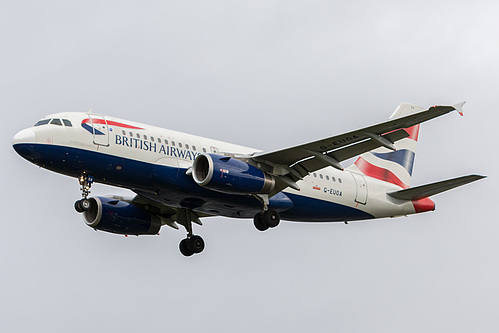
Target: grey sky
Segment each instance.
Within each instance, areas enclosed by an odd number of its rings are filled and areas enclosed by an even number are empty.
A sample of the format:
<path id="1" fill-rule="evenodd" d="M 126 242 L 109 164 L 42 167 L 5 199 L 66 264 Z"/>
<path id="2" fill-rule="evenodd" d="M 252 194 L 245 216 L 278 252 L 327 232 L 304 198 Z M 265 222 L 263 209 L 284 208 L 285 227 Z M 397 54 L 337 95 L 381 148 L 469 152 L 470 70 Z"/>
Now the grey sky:
<path id="1" fill-rule="evenodd" d="M 258 1 L 246 2 L 220 1 L 132 2 L 1 1 L 0 5 L 0 92 L 5 128 L 1 131 L 2 177 L 2 232 L 0 236 L 0 332 L 64 331 L 189 331 L 388 332 L 496 332 L 498 328 L 499 293 L 497 264 L 499 229 L 493 193 L 497 193 L 497 90 L 499 86 L 497 1 L 376 1 Z M 424 105 L 456 103 L 466 99 L 465 117 L 451 114 L 423 125 L 415 166 L 414 185 L 471 173 L 488 174 L 487 179 L 436 197 L 437 211 L 410 217 L 349 224 L 282 223 L 278 228 L 262 234 L 254 229 L 252 221 L 221 218 L 204 219 L 205 226 L 194 228 L 207 242 L 204 254 L 185 259 L 178 251 L 178 243 L 186 233 L 164 227 L 160 236 L 126 237 L 98 232 L 86 227 L 72 205 L 80 196 L 77 181 L 36 167 L 18 157 L 10 146 L 13 135 L 51 112 L 88 110 L 267 150 L 285 147 L 385 120 L 401 101 Z M 120 194 L 129 192 L 95 184 L 92 195 Z"/>

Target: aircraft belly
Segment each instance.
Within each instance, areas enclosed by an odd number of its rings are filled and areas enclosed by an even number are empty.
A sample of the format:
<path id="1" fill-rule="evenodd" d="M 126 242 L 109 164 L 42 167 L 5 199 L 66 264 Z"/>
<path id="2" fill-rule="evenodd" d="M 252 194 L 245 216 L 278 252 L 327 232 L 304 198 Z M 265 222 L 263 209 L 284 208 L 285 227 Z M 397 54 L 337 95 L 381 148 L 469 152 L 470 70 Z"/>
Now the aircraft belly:
<path id="1" fill-rule="evenodd" d="M 185 175 L 186 169 L 169 166 L 167 162 L 162 165 L 115 156 L 107 153 L 62 146 L 39 144 L 26 144 L 30 147 L 17 147 L 16 150 L 31 150 L 31 155 L 37 158 L 31 162 L 53 171 L 74 177 L 78 177 L 83 171 L 94 176 L 96 182 L 127 188 L 142 193 L 157 194 L 163 204 L 173 207 L 186 207 L 209 214 L 240 218 L 251 218 L 263 209 L 261 202 L 253 196 L 228 194 L 214 191 L 201 187 L 194 182 L 191 176 Z M 377 214 L 368 210 L 373 206 L 356 204 L 352 193 L 346 189 L 348 181 L 342 191 L 324 186 L 319 191 L 310 189 L 298 192 L 287 191 L 283 192 L 292 202 L 293 207 L 277 207 L 283 220 L 323 222 L 362 220 L 374 218 Z"/>
<path id="2" fill-rule="evenodd" d="M 318 222 L 327 222 L 346 221 L 372 219 L 374 216 L 360 209 L 332 201 L 328 201 L 310 197 L 295 194 L 285 193 L 293 202 L 293 208 L 281 213 L 282 219 L 291 221 Z"/>

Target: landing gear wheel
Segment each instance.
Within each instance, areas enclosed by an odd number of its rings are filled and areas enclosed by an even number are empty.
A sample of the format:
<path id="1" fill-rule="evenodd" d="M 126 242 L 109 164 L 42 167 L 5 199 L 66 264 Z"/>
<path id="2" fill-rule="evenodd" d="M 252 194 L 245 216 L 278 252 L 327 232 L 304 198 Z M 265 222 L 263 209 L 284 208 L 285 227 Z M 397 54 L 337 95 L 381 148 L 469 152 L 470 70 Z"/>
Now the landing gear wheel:
<path id="1" fill-rule="evenodd" d="M 78 213 L 83 213 L 84 211 L 82 207 L 81 206 L 81 200 L 77 200 L 79 201 L 76 201 L 74 205 L 75 209 Z"/>
<path id="2" fill-rule="evenodd" d="M 180 252 L 185 256 L 188 257 L 193 255 L 195 253 L 190 249 L 189 244 L 189 239 L 186 238 L 181 241 L 179 245 Z"/>
<path id="3" fill-rule="evenodd" d="M 78 213 L 82 213 L 91 209 L 91 203 L 89 199 L 82 199 L 77 201 L 76 201 L 74 205 L 75 209 Z"/>
<path id="4" fill-rule="evenodd" d="M 280 219 L 279 213 L 273 210 L 267 210 L 267 211 L 255 215 L 254 218 L 254 224 L 257 230 L 262 231 L 266 231 L 267 229 L 276 227 L 279 225 Z"/>
<path id="5" fill-rule="evenodd" d="M 262 219 L 264 224 L 271 228 L 277 227 L 279 225 L 280 221 L 280 217 L 278 213 L 276 211 L 272 210 L 266 210 L 262 215 Z"/>
<path id="6" fill-rule="evenodd" d="M 87 199 L 88 195 L 90 194 L 90 190 L 91 186 L 94 181 L 94 180 L 93 176 L 87 175 L 85 172 L 80 175 L 79 179 L 80 189 L 82 191 L 82 195 L 83 199 L 76 201 L 74 205 L 75 209 L 78 213 L 82 213 L 91 209 L 91 203 L 89 199 Z"/>
<path id="7" fill-rule="evenodd" d="M 90 209 L 91 205 L 91 204 L 90 200 L 85 198 L 85 199 L 80 200 L 80 205 L 83 210 L 84 211 L 88 211 Z"/>
<path id="8" fill-rule="evenodd" d="M 190 250 L 194 253 L 201 253 L 204 249 L 205 245 L 204 241 L 201 236 L 195 235 L 188 239 L 188 246 Z"/>
<path id="9" fill-rule="evenodd" d="M 269 227 L 269 226 L 265 224 L 262 218 L 262 215 L 264 214 L 259 213 L 254 216 L 254 225 L 258 231 L 266 231 Z"/>

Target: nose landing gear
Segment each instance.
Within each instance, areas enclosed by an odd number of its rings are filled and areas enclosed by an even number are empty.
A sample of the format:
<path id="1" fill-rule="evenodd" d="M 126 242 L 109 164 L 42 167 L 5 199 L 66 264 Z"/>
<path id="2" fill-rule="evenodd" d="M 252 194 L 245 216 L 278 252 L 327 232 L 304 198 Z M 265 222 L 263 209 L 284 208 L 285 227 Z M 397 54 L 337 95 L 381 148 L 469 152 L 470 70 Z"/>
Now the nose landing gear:
<path id="1" fill-rule="evenodd" d="M 90 193 L 90 189 L 92 184 L 94 180 L 94 177 L 83 173 L 79 178 L 80 188 L 82 192 L 82 199 L 75 202 L 74 206 L 76 211 L 79 213 L 81 213 L 90 209 L 91 205 L 89 198 L 88 200 L 88 196 Z"/>

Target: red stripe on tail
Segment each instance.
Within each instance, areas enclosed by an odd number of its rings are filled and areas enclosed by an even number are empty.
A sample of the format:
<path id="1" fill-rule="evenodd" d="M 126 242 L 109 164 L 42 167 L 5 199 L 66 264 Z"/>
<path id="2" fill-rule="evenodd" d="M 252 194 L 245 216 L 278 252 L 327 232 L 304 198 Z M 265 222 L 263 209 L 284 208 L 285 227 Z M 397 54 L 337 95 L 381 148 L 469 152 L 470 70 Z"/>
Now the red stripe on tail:
<path id="1" fill-rule="evenodd" d="M 418 139 L 420 126 L 419 124 L 414 126 L 405 129 L 405 130 L 410 136 L 407 138 L 414 140 L 414 141 L 418 141 Z"/>
<path id="2" fill-rule="evenodd" d="M 381 168 L 371 164 L 361 157 L 354 163 L 362 173 L 367 176 L 395 184 L 405 189 L 409 187 L 409 186 L 400 180 L 397 176 L 387 169 Z"/>

